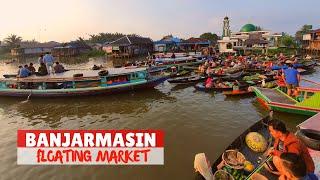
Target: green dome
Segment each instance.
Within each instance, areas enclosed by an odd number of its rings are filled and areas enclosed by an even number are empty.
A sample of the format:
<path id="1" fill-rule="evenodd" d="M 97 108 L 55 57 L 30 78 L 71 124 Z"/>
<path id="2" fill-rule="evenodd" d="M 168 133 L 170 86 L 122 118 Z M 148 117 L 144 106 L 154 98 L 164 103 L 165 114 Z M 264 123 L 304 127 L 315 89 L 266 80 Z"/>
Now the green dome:
<path id="1" fill-rule="evenodd" d="M 252 24 L 248 24 L 244 25 L 241 29 L 240 32 L 247 32 L 256 31 L 256 26 Z"/>

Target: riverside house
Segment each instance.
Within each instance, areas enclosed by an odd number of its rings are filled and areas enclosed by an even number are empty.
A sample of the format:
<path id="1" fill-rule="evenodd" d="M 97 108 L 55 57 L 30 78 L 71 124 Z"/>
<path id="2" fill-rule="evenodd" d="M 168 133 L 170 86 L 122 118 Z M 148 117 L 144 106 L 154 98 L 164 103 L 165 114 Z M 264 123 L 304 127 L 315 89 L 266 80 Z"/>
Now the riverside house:
<path id="1" fill-rule="evenodd" d="M 116 58 L 127 58 L 135 56 L 150 54 L 153 52 L 153 43 L 151 39 L 149 38 L 142 37 L 138 36 L 126 35 L 118 39 L 103 46 L 103 50 L 109 55 Z"/>
<path id="2" fill-rule="evenodd" d="M 19 47 L 11 49 L 11 55 L 17 57 L 28 57 L 37 56 L 41 54 L 45 54 L 47 52 L 52 52 L 52 49 L 60 45 L 60 43 L 53 41 L 48 42 L 44 43 L 35 42 L 31 41 L 33 42 L 21 42 Z"/>

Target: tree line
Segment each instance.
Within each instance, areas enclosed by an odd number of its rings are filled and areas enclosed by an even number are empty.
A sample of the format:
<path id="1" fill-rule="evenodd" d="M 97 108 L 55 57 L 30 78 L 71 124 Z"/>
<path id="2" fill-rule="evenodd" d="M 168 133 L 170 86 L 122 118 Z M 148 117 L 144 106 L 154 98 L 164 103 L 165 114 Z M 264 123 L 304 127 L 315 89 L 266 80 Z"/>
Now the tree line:
<path id="1" fill-rule="evenodd" d="M 305 34 L 311 31 L 312 29 L 312 25 L 304 25 L 296 32 L 295 36 L 292 36 L 286 33 L 283 33 L 281 39 L 280 37 L 280 41 L 281 45 L 286 47 L 293 48 L 297 48 L 301 46 L 303 34 Z M 102 44 L 107 42 L 111 42 L 116 40 L 126 35 L 133 36 L 140 36 L 136 34 L 126 34 L 115 32 L 117 33 L 108 33 L 90 34 L 88 39 L 83 39 L 85 38 L 80 37 L 76 40 L 77 42 L 86 43 L 98 43 Z M 5 43 L 8 49 L 17 48 L 20 46 L 21 42 L 28 43 L 28 42 L 32 43 L 36 43 L 38 42 L 34 40 L 30 41 L 23 41 L 22 37 L 14 34 L 10 35 L 4 39 L 4 43 Z M 212 44 L 216 44 L 217 42 L 220 38 L 217 34 L 209 32 L 205 32 L 207 33 L 204 33 L 199 36 L 200 38 L 208 40 L 212 42 Z M 262 30 L 261 26 L 256 27 L 260 30 Z"/>

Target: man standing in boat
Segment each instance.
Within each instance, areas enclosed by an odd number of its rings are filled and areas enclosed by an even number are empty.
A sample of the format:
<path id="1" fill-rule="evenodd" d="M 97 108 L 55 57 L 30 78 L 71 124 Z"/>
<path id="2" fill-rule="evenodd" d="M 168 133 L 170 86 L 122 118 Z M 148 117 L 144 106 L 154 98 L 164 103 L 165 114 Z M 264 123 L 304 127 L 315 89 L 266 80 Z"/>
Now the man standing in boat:
<path id="1" fill-rule="evenodd" d="M 291 95 L 295 96 L 298 96 L 298 92 L 296 88 L 299 86 L 300 79 L 300 75 L 298 71 L 297 70 L 293 68 L 293 64 L 290 63 L 288 66 L 288 68 L 283 70 L 283 77 L 286 83 L 287 89 L 287 93 L 290 97 Z"/>
<path id="2" fill-rule="evenodd" d="M 275 140 L 273 149 L 268 150 L 268 154 L 273 156 L 273 163 L 275 167 L 276 167 L 280 174 L 284 174 L 283 165 L 282 167 L 280 156 L 284 153 L 294 153 L 301 157 L 305 163 L 306 164 L 306 168 L 308 173 L 313 173 L 315 169 L 315 166 L 313 161 L 306 146 L 292 133 L 288 131 L 287 131 L 286 127 L 284 123 L 278 120 L 271 120 L 268 125 L 269 133 L 273 136 Z"/>
<path id="3" fill-rule="evenodd" d="M 47 52 L 45 56 L 44 55 L 43 60 L 46 65 L 48 73 L 49 75 L 51 72 L 55 72 L 53 70 L 54 59 L 50 52 Z"/>

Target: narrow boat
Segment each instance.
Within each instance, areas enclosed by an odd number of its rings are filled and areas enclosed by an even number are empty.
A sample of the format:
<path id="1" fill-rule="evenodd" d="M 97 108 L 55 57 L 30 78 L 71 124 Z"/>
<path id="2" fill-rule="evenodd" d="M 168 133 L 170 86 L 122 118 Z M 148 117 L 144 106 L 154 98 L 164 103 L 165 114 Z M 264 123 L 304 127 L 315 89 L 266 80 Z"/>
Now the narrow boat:
<path id="1" fill-rule="evenodd" d="M 242 71 L 232 74 L 226 75 L 228 76 L 221 77 L 221 79 L 227 81 L 238 80 L 242 79 L 242 77 L 246 75 L 246 73 Z"/>
<path id="2" fill-rule="evenodd" d="M 247 160 L 251 162 L 255 167 L 262 165 L 264 157 L 263 152 L 255 152 L 249 148 L 246 142 L 246 136 L 251 132 L 257 132 L 263 136 L 267 141 L 267 148 L 271 147 L 273 143 L 273 139 L 268 130 L 268 121 L 270 120 L 270 116 L 264 118 L 257 122 L 245 131 L 239 136 L 226 148 L 224 152 L 228 150 L 237 150 L 243 154 Z M 313 117 L 307 120 L 298 126 L 299 129 L 296 134 L 298 134 L 301 129 L 305 130 L 305 131 L 309 132 L 302 135 L 297 135 L 297 137 L 305 143 L 311 156 L 312 157 L 316 167 L 315 172 L 316 176 L 320 176 L 320 149 L 314 149 L 314 145 L 320 145 L 320 114 L 318 114 Z M 278 179 L 277 175 L 272 174 L 264 168 L 263 168 L 258 172 L 271 180 L 274 179 Z M 212 165 L 212 169 L 213 173 L 217 171 L 217 167 L 223 159 L 223 154 L 221 154 Z M 314 134 L 310 135 L 310 131 Z M 307 144 L 305 138 L 309 142 Z"/>
<path id="3" fill-rule="evenodd" d="M 62 73 L 43 76 L 35 76 L 35 75 L 24 78 L 8 78 L 0 79 L 0 96 L 26 96 L 45 97 L 68 96 L 76 96 L 93 95 L 110 93 L 114 93 L 141 88 L 148 88 L 153 87 L 166 80 L 167 76 L 163 75 L 160 70 L 158 73 L 154 72 L 151 76 L 146 67 L 145 68 L 130 67 L 132 68 L 111 68 L 104 72 L 92 70 L 73 70 Z"/>
<path id="4" fill-rule="evenodd" d="M 206 77 L 197 75 L 193 75 L 191 76 L 185 77 L 181 77 L 169 79 L 167 80 L 169 83 L 180 84 L 190 84 L 199 82 L 205 80 L 205 78 Z"/>
<path id="5" fill-rule="evenodd" d="M 237 150 L 245 156 L 246 160 L 251 162 L 254 166 L 254 167 L 258 167 L 262 162 L 263 156 L 263 152 L 255 152 L 250 149 L 246 144 L 246 143 L 245 139 L 248 133 L 253 132 L 257 132 L 263 136 L 268 142 L 268 147 L 271 147 L 272 143 L 272 138 L 268 131 L 267 125 L 269 120 L 270 120 L 270 117 L 265 117 L 250 127 L 239 136 L 226 148 L 224 152 L 228 150 Z M 221 154 L 212 165 L 212 171 L 214 172 L 218 171 L 217 166 L 221 163 L 223 154 Z M 263 169 L 263 170 L 259 172 L 261 174 L 265 176 L 269 179 L 276 179 L 278 178 L 274 175 Z"/>
<path id="6" fill-rule="evenodd" d="M 237 86 L 232 85 L 235 83 L 233 82 L 226 82 L 229 84 L 226 86 L 219 86 L 215 83 L 214 82 L 213 87 L 209 88 L 206 87 L 204 83 L 199 83 L 195 85 L 195 89 L 201 91 L 209 92 L 212 91 L 221 91 L 219 92 L 227 91 L 231 91 L 235 89 L 238 90 L 247 89 L 249 86 L 249 84 L 244 82 L 237 82 L 241 84 Z"/>
<path id="7" fill-rule="evenodd" d="M 298 89 L 300 93 L 299 98 L 295 99 L 289 96 L 280 89 L 280 87 L 275 88 L 271 89 L 258 87 L 252 87 L 252 88 L 255 93 L 257 97 L 257 100 L 265 107 L 274 111 L 278 111 L 283 112 L 298 114 L 310 116 L 314 115 L 319 112 L 320 112 L 320 89 L 310 88 L 299 87 Z"/>
<path id="8" fill-rule="evenodd" d="M 253 94 L 253 91 L 252 91 L 248 89 L 244 89 L 242 90 L 237 90 L 227 91 L 223 91 L 223 94 L 227 96 L 238 96 L 245 95 L 249 95 Z"/>

